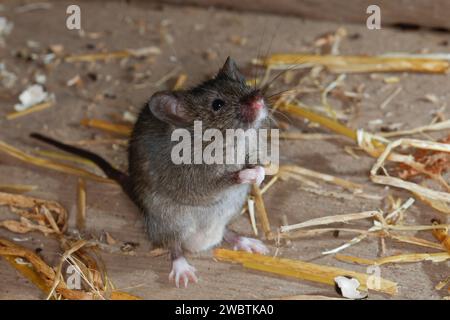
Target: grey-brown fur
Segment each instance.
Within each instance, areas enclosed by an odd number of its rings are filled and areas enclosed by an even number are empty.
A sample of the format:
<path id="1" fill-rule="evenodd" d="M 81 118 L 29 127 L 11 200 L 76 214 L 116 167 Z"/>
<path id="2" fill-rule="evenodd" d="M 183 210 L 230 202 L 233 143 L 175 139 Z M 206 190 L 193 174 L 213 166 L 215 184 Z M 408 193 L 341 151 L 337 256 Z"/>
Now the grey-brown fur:
<path id="1" fill-rule="evenodd" d="M 222 130 L 233 128 L 247 128 L 257 124 L 246 124 L 240 117 L 241 101 L 254 93 L 253 89 L 245 85 L 244 79 L 238 72 L 233 62 L 229 60 L 216 77 L 190 90 L 171 93 L 182 104 L 183 112 L 182 124 L 177 120 L 175 125 L 161 120 L 152 113 L 149 106 L 151 102 L 143 108 L 133 131 L 129 151 L 129 169 L 132 193 L 135 201 L 144 213 L 149 237 L 153 243 L 174 250 L 202 251 L 218 244 L 222 239 L 225 228 L 229 221 L 240 212 L 249 190 L 249 184 L 236 184 L 235 175 L 245 165 L 209 165 L 203 164 L 175 165 L 171 159 L 171 149 L 178 142 L 171 142 L 172 131 L 178 127 L 183 127 L 193 132 L 193 120 L 203 120 L 203 129 L 214 128 Z M 211 108 L 212 101 L 218 97 L 226 103 L 225 107 L 217 112 Z"/>

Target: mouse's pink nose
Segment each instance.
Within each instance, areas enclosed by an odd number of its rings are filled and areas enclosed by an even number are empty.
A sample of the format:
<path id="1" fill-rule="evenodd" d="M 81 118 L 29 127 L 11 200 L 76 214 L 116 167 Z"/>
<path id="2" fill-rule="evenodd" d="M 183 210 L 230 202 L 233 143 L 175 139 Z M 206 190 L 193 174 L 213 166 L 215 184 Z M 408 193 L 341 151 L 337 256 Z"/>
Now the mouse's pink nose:
<path id="1" fill-rule="evenodd" d="M 264 102 L 262 98 L 261 98 L 259 99 L 258 99 L 254 101 L 250 104 L 250 107 L 255 110 L 259 110 L 263 108 L 264 106 Z"/>
<path id="2" fill-rule="evenodd" d="M 262 110 L 264 109 L 265 105 L 263 98 L 259 97 L 255 98 L 256 97 L 253 98 L 248 100 L 242 105 L 241 109 L 241 113 L 242 117 L 245 122 L 252 122 L 256 120 L 259 116 Z"/>

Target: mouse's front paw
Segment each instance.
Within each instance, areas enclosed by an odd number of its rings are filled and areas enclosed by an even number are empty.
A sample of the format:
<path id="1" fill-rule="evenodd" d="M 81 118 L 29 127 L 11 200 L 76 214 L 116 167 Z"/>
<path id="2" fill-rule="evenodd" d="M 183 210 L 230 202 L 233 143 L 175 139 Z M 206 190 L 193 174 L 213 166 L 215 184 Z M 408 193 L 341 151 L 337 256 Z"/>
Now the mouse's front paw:
<path id="1" fill-rule="evenodd" d="M 250 238 L 244 237 L 239 237 L 234 241 L 234 245 L 233 249 L 236 250 L 240 250 L 248 252 L 252 252 L 261 254 L 265 254 L 269 253 L 269 249 L 265 246 L 263 242 L 257 239 Z"/>
<path id="2" fill-rule="evenodd" d="M 262 166 L 257 166 L 253 168 L 244 169 L 238 172 L 237 176 L 237 180 L 239 184 L 247 183 L 251 183 L 251 184 L 255 183 L 259 186 L 261 184 L 265 177 L 265 170 Z"/>
<path id="3" fill-rule="evenodd" d="M 184 287 L 187 287 L 189 280 L 196 283 L 198 279 L 195 273 L 196 269 L 188 263 L 184 257 L 180 257 L 172 261 L 172 269 L 169 275 L 169 279 L 170 281 L 174 280 L 177 288 L 179 288 L 180 281 L 184 283 Z"/>

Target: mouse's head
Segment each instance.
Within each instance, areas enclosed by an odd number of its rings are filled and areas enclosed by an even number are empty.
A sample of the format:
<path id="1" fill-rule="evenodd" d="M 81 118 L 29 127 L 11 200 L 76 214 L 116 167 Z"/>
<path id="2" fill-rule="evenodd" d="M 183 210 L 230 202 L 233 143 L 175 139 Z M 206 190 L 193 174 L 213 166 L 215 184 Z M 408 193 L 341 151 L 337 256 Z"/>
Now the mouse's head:
<path id="1" fill-rule="evenodd" d="M 234 61 L 229 57 L 223 66 L 214 78 L 203 83 L 198 86 L 186 91 L 164 92 L 159 92 L 153 95 L 149 103 L 150 110 L 159 119 L 178 127 L 189 127 L 195 120 L 199 120 L 203 121 L 203 128 L 215 128 L 220 130 L 231 129 L 239 129 L 258 128 L 267 116 L 267 106 L 265 100 L 261 91 L 252 87 L 247 85 L 244 77 L 238 69 Z"/>

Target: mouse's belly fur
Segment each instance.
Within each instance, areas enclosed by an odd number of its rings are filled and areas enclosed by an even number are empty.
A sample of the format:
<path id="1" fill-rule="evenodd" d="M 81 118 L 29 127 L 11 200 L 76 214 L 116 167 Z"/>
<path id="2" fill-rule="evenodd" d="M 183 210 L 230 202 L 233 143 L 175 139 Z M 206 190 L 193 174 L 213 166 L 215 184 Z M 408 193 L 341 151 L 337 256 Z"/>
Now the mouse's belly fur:
<path id="1" fill-rule="evenodd" d="M 202 219 L 191 231 L 193 231 L 183 239 L 183 248 L 191 252 L 196 252 L 209 249 L 217 245 L 222 241 L 225 229 L 232 218 L 239 214 L 246 199 L 248 191 L 248 186 L 244 186 L 239 188 L 234 188 L 229 191 L 224 193 L 222 201 L 209 207 L 203 208 L 197 211 L 198 216 Z M 217 217 L 211 219 L 211 214 L 215 214 Z"/>
<path id="2" fill-rule="evenodd" d="M 208 204 L 196 205 L 197 206 L 183 204 L 176 201 L 177 199 L 162 195 L 159 193 L 153 193 L 147 197 L 145 213 L 146 223 L 148 234 L 150 239 L 154 244 L 169 247 L 178 244 L 185 250 L 192 252 L 197 252 L 210 249 L 222 241 L 226 226 L 232 218 L 239 214 L 245 202 L 250 186 L 248 185 L 236 185 L 220 193 L 219 200 L 213 202 Z"/>

